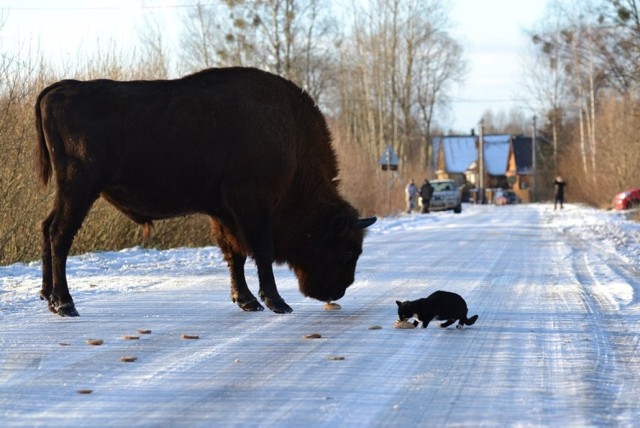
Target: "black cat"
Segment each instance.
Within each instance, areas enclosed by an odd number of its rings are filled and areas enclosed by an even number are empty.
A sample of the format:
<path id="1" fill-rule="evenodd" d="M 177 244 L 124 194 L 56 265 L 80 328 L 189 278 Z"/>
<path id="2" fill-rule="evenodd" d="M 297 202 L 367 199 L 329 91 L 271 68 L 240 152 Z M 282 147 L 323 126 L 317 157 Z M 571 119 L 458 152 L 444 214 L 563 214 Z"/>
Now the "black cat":
<path id="1" fill-rule="evenodd" d="M 438 320 L 447 320 L 439 326 L 445 328 L 459 320 L 458 324 L 455 328 L 462 328 L 463 324 L 469 326 L 474 324 L 478 317 L 477 315 L 467 318 L 468 309 L 465 300 L 459 295 L 455 293 L 444 291 L 437 291 L 425 298 L 419 299 L 414 301 L 396 302 L 398 306 L 398 316 L 400 321 L 405 321 L 412 317 L 416 319 L 413 323 L 416 328 L 421 321 L 422 327 L 426 328 L 431 320 L 435 318 Z"/>

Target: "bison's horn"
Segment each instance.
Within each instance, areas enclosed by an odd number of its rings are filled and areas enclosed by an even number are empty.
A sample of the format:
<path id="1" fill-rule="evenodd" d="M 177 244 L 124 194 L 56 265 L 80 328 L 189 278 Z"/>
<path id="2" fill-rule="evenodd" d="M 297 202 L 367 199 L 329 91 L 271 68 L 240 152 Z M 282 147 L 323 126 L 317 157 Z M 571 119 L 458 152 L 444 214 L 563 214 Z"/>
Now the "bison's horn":
<path id="1" fill-rule="evenodd" d="M 354 224 L 354 228 L 357 229 L 363 229 L 370 226 L 376 222 L 377 221 L 377 217 L 373 216 L 374 217 L 360 219 L 356 220 Z"/>

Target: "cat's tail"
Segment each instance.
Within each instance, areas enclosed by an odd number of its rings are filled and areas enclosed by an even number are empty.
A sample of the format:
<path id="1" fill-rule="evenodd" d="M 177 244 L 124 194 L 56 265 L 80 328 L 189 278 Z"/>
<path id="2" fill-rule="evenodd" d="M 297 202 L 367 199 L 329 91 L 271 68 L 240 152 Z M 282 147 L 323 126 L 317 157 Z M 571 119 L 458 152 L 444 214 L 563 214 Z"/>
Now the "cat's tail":
<path id="1" fill-rule="evenodd" d="M 478 318 L 478 315 L 475 315 L 471 317 L 466 319 L 464 322 L 465 325 L 470 326 L 474 324 Z"/>

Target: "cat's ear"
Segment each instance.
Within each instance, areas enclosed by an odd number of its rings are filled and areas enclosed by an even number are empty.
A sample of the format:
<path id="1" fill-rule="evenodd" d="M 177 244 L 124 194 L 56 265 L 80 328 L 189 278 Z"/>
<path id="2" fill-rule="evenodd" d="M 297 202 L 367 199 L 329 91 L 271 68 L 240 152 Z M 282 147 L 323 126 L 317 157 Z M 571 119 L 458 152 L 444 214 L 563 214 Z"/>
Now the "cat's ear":
<path id="1" fill-rule="evenodd" d="M 396 300 L 396 304 L 399 306 L 397 307 L 401 307 L 402 303 L 401 305 L 401 302 Z"/>

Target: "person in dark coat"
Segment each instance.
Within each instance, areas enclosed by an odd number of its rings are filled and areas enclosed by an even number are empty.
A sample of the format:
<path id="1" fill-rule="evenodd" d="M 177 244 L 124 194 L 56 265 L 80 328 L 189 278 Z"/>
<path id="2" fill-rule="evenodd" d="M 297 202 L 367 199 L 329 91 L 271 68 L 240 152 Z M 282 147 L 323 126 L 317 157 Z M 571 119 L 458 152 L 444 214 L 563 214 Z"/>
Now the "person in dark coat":
<path id="1" fill-rule="evenodd" d="M 429 209 L 430 203 L 432 196 L 434 190 L 428 179 L 425 179 L 423 184 L 420 189 L 420 193 L 422 208 L 422 213 L 429 213 Z"/>
<path id="2" fill-rule="evenodd" d="M 554 181 L 555 192 L 554 207 L 554 211 L 557 207 L 558 203 L 560 204 L 560 209 L 564 208 L 563 207 L 564 197 L 564 187 L 566 186 L 566 182 L 563 180 L 561 176 L 557 176 Z"/>

